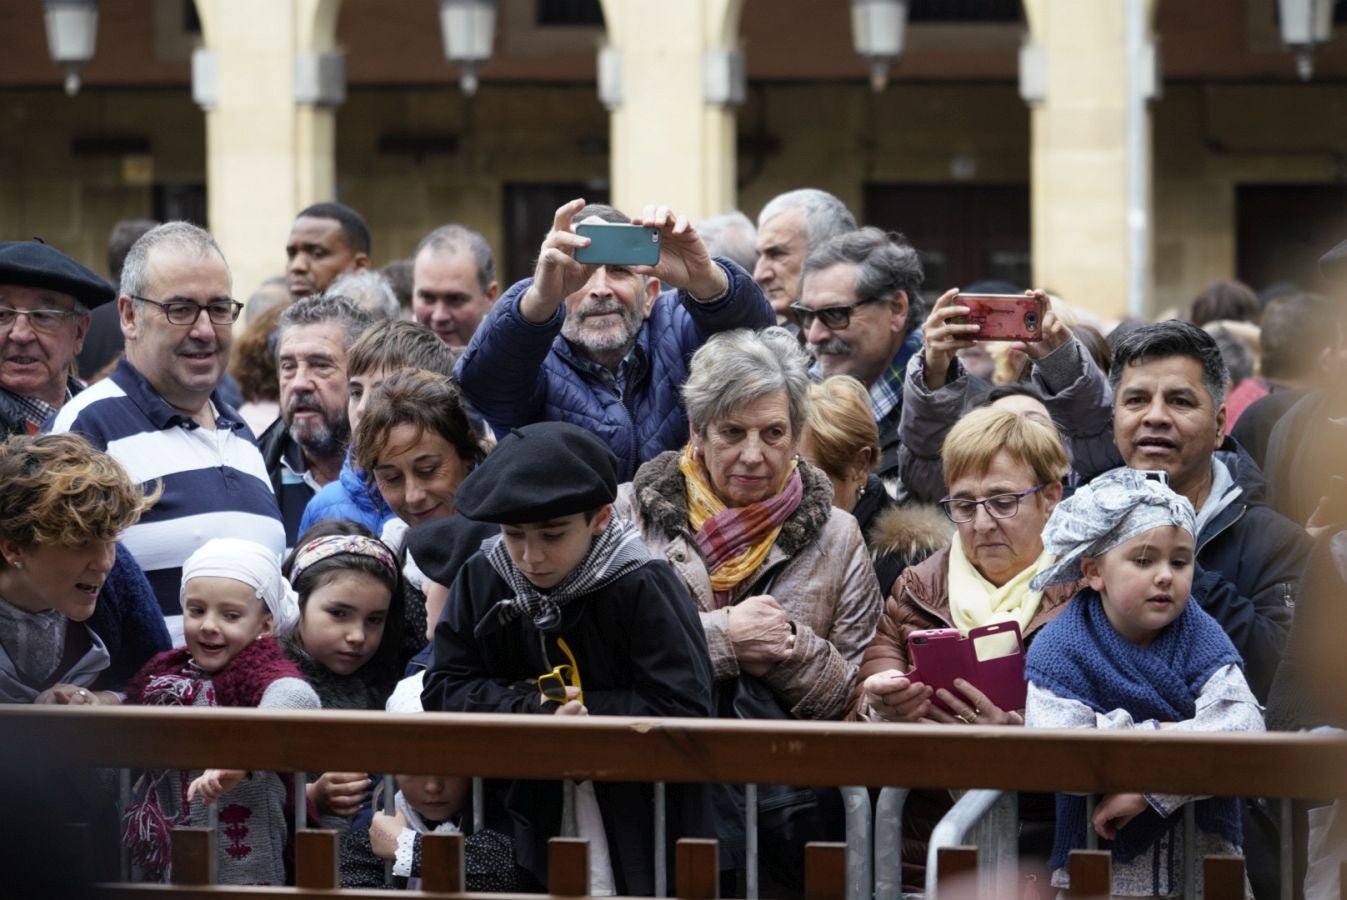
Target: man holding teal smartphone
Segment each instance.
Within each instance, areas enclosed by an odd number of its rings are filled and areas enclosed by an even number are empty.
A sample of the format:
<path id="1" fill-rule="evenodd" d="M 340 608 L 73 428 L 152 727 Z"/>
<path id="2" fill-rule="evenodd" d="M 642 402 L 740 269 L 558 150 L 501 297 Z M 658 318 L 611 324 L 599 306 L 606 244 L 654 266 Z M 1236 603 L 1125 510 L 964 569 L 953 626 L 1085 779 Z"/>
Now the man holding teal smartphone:
<path id="1" fill-rule="evenodd" d="M 649 206 L 634 221 L 613 208 L 576 199 L 559 208 L 541 248 L 534 276 L 513 286 L 497 301 L 454 371 L 465 395 L 498 434 L 537 421 L 565 421 L 581 426 L 602 438 L 619 458 L 619 480 L 630 481 L 640 463 L 687 442 L 688 426 L 679 395 L 690 357 L 713 333 L 738 328 L 758 329 L 775 323 L 773 310 L 748 273 L 728 259 L 711 258 L 691 222 L 664 206 Z"/>

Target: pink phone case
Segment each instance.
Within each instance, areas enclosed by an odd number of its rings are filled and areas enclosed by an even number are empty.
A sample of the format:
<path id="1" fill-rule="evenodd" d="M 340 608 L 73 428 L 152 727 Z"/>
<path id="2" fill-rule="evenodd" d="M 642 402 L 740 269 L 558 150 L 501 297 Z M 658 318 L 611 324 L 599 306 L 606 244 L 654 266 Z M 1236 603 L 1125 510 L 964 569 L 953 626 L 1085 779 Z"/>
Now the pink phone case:
<path id="1" fill-rule="evenodd" d="M 1024 648 L 1019 626 L 1014 622 L 998 622 L 970 630 L 966 638 L 956 629 L 919 630 L 909 635 L 909 654 L 913 667 L 906 677 L 910 680 L 928 685 L 935 689 L 944 688 L 958 697 L 963 696 L 953 685 L 955 678 L 961 678 L 973 685 L 1004 711 L 1021 710 L 1026 704 L 1027 689 L 1024 672 Z M 978 639 L 989 635 L 1014 633 L 1017 650 L 1008 655 L 982 661 L 977 660 L 975 644 Z"/>

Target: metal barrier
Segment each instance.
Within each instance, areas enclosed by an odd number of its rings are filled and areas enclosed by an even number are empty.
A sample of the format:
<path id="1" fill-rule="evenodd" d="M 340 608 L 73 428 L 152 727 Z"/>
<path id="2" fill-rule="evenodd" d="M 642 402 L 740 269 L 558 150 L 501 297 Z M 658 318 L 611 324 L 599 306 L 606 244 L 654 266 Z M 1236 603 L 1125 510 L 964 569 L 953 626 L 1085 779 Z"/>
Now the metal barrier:
<path id="1" fill-rule="evenodd" d="M 961 797 L 935 828 L 930 839 L 927 859 L 925 893 L 928 898 L 936 898 L 940 876 L 940 850 L 965 845 L 970 832 L 977 828 L 978 838 L 975 845 L 978 849 L 977 896 L 990 899 L 1015 896 L 1018 831 L 1018 804 L 1016 793 L 994 790 L 970 790 Z"/>

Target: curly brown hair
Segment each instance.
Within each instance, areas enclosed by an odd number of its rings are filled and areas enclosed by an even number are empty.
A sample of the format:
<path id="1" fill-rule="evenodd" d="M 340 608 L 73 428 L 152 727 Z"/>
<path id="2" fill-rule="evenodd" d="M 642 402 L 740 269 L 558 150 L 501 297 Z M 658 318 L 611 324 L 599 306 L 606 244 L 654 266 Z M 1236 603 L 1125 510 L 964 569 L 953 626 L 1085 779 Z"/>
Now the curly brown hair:
<path id="1" fill-rule="evenodd" d="M 114 458 L 92 446 L 85 438 L 74 434 L 18 435 L 0 444 L 0 531 L 0 537 L 26 548 L 41 545 L 79 546 L 91 540 L 114 541 L 160 498 L 159 485 L 149 497 Z"/>

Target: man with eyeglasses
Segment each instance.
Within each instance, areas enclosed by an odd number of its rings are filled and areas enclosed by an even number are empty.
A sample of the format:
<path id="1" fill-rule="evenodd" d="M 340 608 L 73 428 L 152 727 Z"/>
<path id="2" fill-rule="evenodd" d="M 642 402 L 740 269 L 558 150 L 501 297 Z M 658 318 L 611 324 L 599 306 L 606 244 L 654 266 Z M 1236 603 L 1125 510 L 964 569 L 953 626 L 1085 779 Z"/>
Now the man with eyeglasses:
<path id="1" fill-rule="evenodd" d="M 877 228 L 868 227 L 834 237 L 808 255 L 802 267 L 799 301 L 790 307 L 816 360 L 812 374 L 821 379 L 836 375 L 850 375 L 868 387 L 880 436 L 881 456 L 876 470 L 891 493 L 897 493 L 898 427 L 902 411 L 903 383 L 909 358 L 921 351 L 922 304 L 920 290 L 924 272 L 916 250 L 899 236 L 892 236 Z"/>
<path id="2" fill-rule="evenodd" d="M 57 413 L 51 431 L 80 433 L 119 461 L 138 482 L 163 484 L 161 498 L 122 539 L 146 573 L 176 647 L 183 638 L 179 593 L 182 563 L 211 537 L 236 537 L 254 541 L 279 554 L 285 549 L 285 533 L 266 469 L 253 435 L 236 411 L 221 399 L 217 390 L 228 361 L 233 325 L 243 305 L 231 299 L 231 275 L 220 250 L 208 232 L 186 222 L 169 222 L 148 232 L 133 245 L 124 266 L 118 303 L 126 351 L 112 375 L 81 393 Z"/>
<path id="3" fill-rule="evenodd" d="M 52 247 L 37 241 L 0 242 L 0 439 L 13 434 L 34 433 L 83 387 L 72 373 L 72 365 L 88 331 L 91 309 L 115 300 L 116 291 L 98 275 Z"/>

